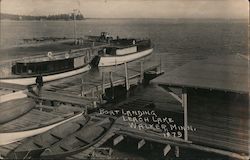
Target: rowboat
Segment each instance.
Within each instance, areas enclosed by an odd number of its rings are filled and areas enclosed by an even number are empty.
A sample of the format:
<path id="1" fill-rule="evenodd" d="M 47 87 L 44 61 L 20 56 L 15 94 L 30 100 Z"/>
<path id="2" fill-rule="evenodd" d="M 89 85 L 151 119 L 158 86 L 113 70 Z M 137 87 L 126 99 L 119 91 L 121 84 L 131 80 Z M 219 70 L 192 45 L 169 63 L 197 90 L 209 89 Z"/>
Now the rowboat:
<path id="1" fill-rule="evenodd" d="M 118 36 L 117 39 L 110 38 L 110 36 L 105 36 L 105 34 L 102 34 L 99 39 L 103 40 L 107 39 L 106 40 L 109 45 L 110 46 L 105 47 L 100 51 L 98 56 L 95 57 L 91 63 L 100 67 L 111 66 L 119 65 L 124 63 L 134 61 L 148 56 L 153 52 L 153 48 L 149 39 L 139 40 L 141 39 L 129 39 L 125 38 L 121 39 Z"/>
<path id="2" fill-rule="evenodd" d="M 76 114 L 72 112 L 59 115 L 54 112 L 48 113 L 50 112 L 41 111 L 36 108 L 34 108 L 27 113 L 22 116 L 4 124 L 0 125 L 0 146 L 8 144 L 19 141 L 25 138 L 37 135 L 47 131 L 57 126 L 65 123 L 69 121 L 78 117 L 82 116 L 82 113 L 77 112 Z"/>
<path id="3" fill-rule="evenodd" d="M 63 139 L 70 135 L 79 130 L 89 121 L 89 117 L 85 116 L 80 116 L 73 119 L 72 119 L 65 123 L 53 128 L 53 129 L 25 140 L 22 144 L 17 147 L 14 151 L 10 152 L 7 156 L 7 158 L 12 159 L 20 159 L 33 158 L 37 157 L 47 148 L 58 142 Z"/>
<path id="4" fill-rule="evenodd" d="M 35 101 L 33 99 L 27 98 L 21 98 L 23 99 L 19 99 L 5 102 L 0 104 L 0 124 L 6 123 L 10 121 L 19 117 L 28 112 L 33 108 L 35 107 Z"/>
<path id="5" fill-rule="evenodd" d="M 27 53 L 27 55 L 38 54 L 37 56 L 33 56 L 15 59 L 1 64 L 0 72 L 1 76 L 0 78 L 0 82 L 7 83 L 24 85 L 28 85 L 35 84 L 36 77 L 41 75 L 44 82 L 51 81 L 80 74 L 87 71 L 91 68 L 89 64 L 91 58 L 90 53 L 92 50 L 87 48 L 80 45 L 74 45 L 68 42 L 69 43 L 60 43 L 52 45 L 45 44 L 43 45 L 28 47 L 16 47 L 12 49 L 4 50 L 2 51 L 11 54 L 20 54 Z M 48 51 L 49 48 L 52 51 Z M 60 50 L 65 49 L 62 51 Z"/>
<path id="6" fill-rule="evenodd" d="M 96 122 L 95 123 L 96 119 L 91 119 L 89 123 L 78 131 L 71 135 L 63 139 L 57 143 L 48 148 L 41 154 L 40 158 L 44 159 L 47 158 L 60 158 L 72 155 L 80 152 L 88 148 L 93 145 L 99 141 L 105 136 L 107 132 L 111 127 L 114 121 L 114 119 L 108 118 L 105 119 L 100 119 Z"/>

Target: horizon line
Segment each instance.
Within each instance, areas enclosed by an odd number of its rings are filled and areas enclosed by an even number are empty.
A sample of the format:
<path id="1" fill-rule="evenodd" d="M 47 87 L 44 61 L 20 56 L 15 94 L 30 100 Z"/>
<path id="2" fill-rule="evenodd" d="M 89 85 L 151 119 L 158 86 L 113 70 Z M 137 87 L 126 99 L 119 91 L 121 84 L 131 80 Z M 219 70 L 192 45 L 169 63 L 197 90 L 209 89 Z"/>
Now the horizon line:
<path id="1" fill-rule="evenodd" d="M 213 18 L 215 17 L 206 17 L 200 18 L 196 17 L 198 18 L 192 17 L 194 18 L 189 17 L 191 18 L 179 17 L 116 17 L 118 18 L 114 17 L 85 17 L 83 14 L 84 19 L 181 19 L 179 20 L 184 19 L 192 19 L 196 20 L 195 19 L 199 20 L 204 19 L 212 19 L 217 20 L 215 19 L 231 20 L 229 19 L 234 20 L 249 20 L 249 17 L 245 18 L 233 18 L 219 17 Z M 22 14 L 6 13 L 8 12 L 2 13 L 0 11 L 0 14 L 7 14 L 19 16 L 27 16 L 40 17 L 44 16 L 45 17 L 55 15 L 68 14 L 66 13 L 51 14 L 47 15 L 36 15 Z"/>

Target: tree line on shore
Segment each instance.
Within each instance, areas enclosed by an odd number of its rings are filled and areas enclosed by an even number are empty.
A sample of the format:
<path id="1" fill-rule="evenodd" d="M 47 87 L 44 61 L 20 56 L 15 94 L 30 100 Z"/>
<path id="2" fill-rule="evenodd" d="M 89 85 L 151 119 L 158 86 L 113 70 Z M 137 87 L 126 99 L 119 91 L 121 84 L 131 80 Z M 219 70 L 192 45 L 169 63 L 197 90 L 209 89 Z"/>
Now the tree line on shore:
<path id="1" fill-rule="evenodd" d="M 39 16 L 23 15 L 9 14 L 5 13 L 1 13 L 0 16 L 1 20 L 5 19 L 12 20 L 74 20 L 74 15 L 73 13 L 69 14 L 60 14 L 44 16 Z M 80 13 L 79 13 L 75 15 L 75 19 L 78 20 L 84 20 L 84 16 Z"/>

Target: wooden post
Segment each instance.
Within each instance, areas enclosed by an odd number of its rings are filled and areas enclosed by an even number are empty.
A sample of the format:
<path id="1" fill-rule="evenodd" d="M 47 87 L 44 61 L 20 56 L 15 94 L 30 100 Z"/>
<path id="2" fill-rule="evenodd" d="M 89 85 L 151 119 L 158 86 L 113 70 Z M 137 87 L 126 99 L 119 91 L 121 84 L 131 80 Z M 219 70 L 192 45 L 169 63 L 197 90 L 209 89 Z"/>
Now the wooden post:
<path id="1" fill-rule="evenodd" d="M 84 95 L 84 87 L 83 84 L 84 86 L 84 81 L 82 77 L 81 82 L 81 94 L 82 98 Z"/>
<path id="2" fill-rule="evenodd" d="M 98 86 L 96 86 L 97 98 L 99 99 L 99 103 L 102 104 L 102 97 L 100 92 Z"/>
<path id="3" fill-rule="evenodd" d="M 74 21 L 74 36 L 75 44 L 77 44 L 77 40 L 76 29 L 76 11 L 78 10 L 74 9 L 73 11 Z"/>
<path id="4" fill-rule="evenodd" d="M 114 99 L 114 92 L 113 81 L 112 70 L 110 73 L 110 81 L 112 92 L 112 99 Z"/>
<path id="5" fill-rule="evenodd" d="M 97 105 L 96 101 L 93 101 L 93 107 L 96 108 L 97 106 Z"/>
<path id="6" fill-rule="evenodd" d="M 180 153 L 179 146 L 175 146 L 175 155 L 178 159 L 180 155 Z"/>
<path id="7" fill-rule="evenodd" d="M 140 83 L 144 82 L 143 81 L 143 77 L 144 79 L 143 75 L 144 77 L 144 70 L 143 61 L 141 61 L 140 64 Z"/>
<path id="8" fill-rule="evenodd" d="M 147 142 L 143 139 L 138 142 L 138 147 L 137 145 L 138 150 L 142 148 L 146 143 Z"/>
<path id="9" fill-rule="evenodd" d="M 164 157 L 165 156 L 169 153 L 170 149 L 171 151 L 171 146 L 170 145 L 166 145 L 163 150 Z"/>
<path id="10" fill-rule="evenodd" d="M 125 137 L 121 135 L 117 137 L 113 140 L 113 144 L 114 146 L 121 142 L 124 138 Z"/>
<path id="11" fill-rule="evenodd" d="M 182 90 L 182 105 L 184 109 L 184 140 L 187 141 L 188 141 L 188 133 L 187 129 L 188 127 L 187 112 L 187 91 L 184 87 Z"/>
<path id="12" fill-rule="evenodd" d="M 87 115 L 87 105 L 85 105 L 83 111 L 84 109 L 84 115 Z"/>
<path id="13" fill-rule="evenodd" d="M 128 91 L 130 87 L 129 85 L 128 76 L 127 64 L 128 63 L 124 62 L 125 72 L 125 76 L 126 90 Z"/>
<path id="14" fill-rule="evenodd" d="M 105 77 L 104 72 L 102 72 L 102 94 L 105 94 L 105 87 L 104 89 Z"/>
<path id="15" fill-rule="evenodd" d="M 95 88 L 91 89 L 92 97 L 93 98 L 95 98 L 95 94 L 94 89 Z M 94 100 L 93 103 L 93 107 L 96 108 L 97 107 L 96 100 Z"/>

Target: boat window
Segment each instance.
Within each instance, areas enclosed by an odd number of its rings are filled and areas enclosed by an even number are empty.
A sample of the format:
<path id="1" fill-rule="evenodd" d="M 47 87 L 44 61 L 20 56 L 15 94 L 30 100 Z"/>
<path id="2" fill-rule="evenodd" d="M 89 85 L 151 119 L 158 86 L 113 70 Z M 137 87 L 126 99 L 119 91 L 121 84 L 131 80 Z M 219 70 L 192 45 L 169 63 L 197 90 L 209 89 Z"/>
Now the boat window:
<path id="1" fill-rule="evenodd" d="M 29 71 L 28 75 L 29 74 L 33 74 L 34 73 L 36 69 L 34 64 L 30 63 L 32 64 L 28 64 L 27 67 Z M 26 73 L 28 72 L 24 72 L 22 73 Z"/>
<path id="2" fill-rule="evenodd" d="M 116 48 L 115 48 L 109 47 L 111 48 L 106 48 L 106 54 L 113 55 L 117 54 L 116 53 Z"/>
<path id="3" fill-rule="evenodd" d="M 22 73 L 26 73 L 27 71 L 27 65 L 25 63 L 22 68 Z"/>
<path id="4" fill-rule="evenodd" d="M 75 68 L 74 67 L 74 59 L 72 58 L 73 59 L 68 59 L 53 61 L 44 62 L 32 63 L 28 63 L 26 64 L 22 63 L 18 63 L 12 67 L 12 72 L 15 74 L 31 75 L 35 75 L 41 73 L 47 73 L 58 72 L 67 70 Z M 84 63 L 83 61 L 82 63 Z"/>

